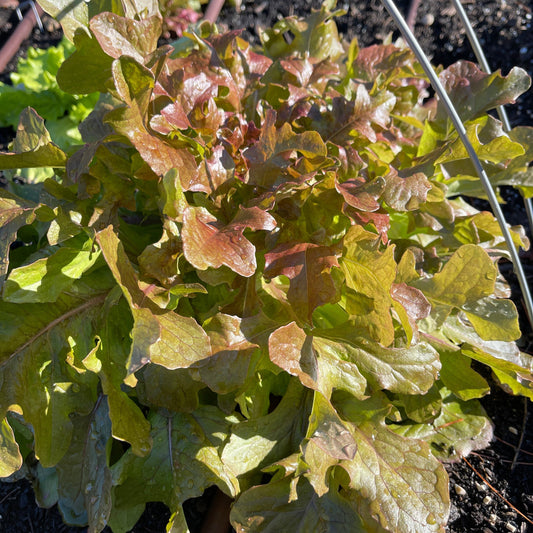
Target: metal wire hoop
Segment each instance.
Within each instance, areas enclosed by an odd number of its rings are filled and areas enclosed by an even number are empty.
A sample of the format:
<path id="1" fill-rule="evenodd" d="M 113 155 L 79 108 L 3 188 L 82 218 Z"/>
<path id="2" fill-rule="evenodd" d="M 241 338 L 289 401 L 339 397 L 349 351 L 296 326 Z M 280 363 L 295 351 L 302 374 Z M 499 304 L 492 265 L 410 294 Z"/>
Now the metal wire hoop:
<path id="1" fill-rule="evenodd" d="M 530 325 L 533 329 L 533 302 L 526 277 L 516 248 L 513 242 L 506 220 L 491 184 L 481 162 L 467 136 L 465 128 L 454 106 L 430 63 L 428 58 L 408 26 L 404 18 L 397 8 L 393 0 L 381 0 L 385 7 L 397 25 L 407 43 L 417 58 L 437 95 L 441 101 L 469 156 L 474 166 L 483 186 L 494 214 L 499 224 L 506 242 L 520 286 L 524 300 Z"/>

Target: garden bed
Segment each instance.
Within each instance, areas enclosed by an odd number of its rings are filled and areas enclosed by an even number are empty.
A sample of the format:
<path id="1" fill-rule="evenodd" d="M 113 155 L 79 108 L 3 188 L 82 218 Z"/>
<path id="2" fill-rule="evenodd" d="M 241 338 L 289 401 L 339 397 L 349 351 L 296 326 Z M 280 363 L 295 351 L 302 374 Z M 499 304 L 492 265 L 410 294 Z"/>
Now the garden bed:
<path id="1" fill-rule="evenodd" d="M 511 397 L 494 388 L 493 393 L 481 401 L 495 424 L 496 439 L 489 448 L 471 455 L 467 461 L 449 465 L 450 486 L 453 503 L 449 526 L 449 533 L 475 532 L 527 531 L 527 520 L 518 514 L 517 510 L 533 519 L 533 424 L 528 423 L 527 404 L 522 398 Z M 531 43 L 531 10 L 520 1 L 468 3 L 465 7 L 474 24 L 492 67 L 508 71 L 511 66 L 520 66 L 533 73 L 533 47 Z M 417 31 L 424 49 L 430 54 L 434 63 L 447 65 L 460 58 L 473 59 L 464 33 L 458 20 L 449 9 L 439 12 L 434 4 L 426 2 L 419 8 Z M 0 529 L 8 533 L 32 531 L 45 533 L 55 531 L 80 531 L 63 525 L 55 509 L 36 509 L 29 482 L 21 481 L 15 484 L 1 484 L 0 489 Z M 280 17 L 295 14 L 301 15 L 321 2 L 298 0 L 291 2 L 243 1 L 239 14 L 231 8 L 224 8 L 219 20 L 231 28 L 247 28 L 245 36 L 254 41 L 262 28 L 268 27 Z M 348 39 L 357 36 L 362 46 L 371 44 L 395 28 L 378 0 L 367 2 L 339 2 L 338 7 L 347 9 L 348 14 L 338 20 L 339 29 Z M 149 506 L 135 531 L 164 532 L 169 514 L 162 504 Z M 530 92 L 508 111 L 513 125 L 533 125 L 533 99 Z M 205 511 L 212 496 L 212 491 L 205 497 L 192 502 L 186 509 L 192 532 L 198 531 Z M 505 212 L 512 223 L 526 224 L 526 215 L 518 195 L 509 189 L 506 193 L 509 203 Z M 521 342 L 522 349 L 530 351 L 532 336 L 527 323 L 523 320 L 524 337 Z M 12 31 L 13 17 L 0 16 L 4 25 L 0 29 L 3 37 Z M 501 267 L 510 278 L 510 282 L 515 291 L 513 298 L 520 308 L 520 298 L 508 264 Z M 47 42 L 37 32 L 25 46 Z M 531 274 L 532 262 L 525 256 L 525 268 Z M 400 7 L 406 10 L 408 2 L 400 2 Z M 515 454 L 518 442 L 521 446 L 520 454 Z M 57 34 L 48 42 L 56 42 Z"/>

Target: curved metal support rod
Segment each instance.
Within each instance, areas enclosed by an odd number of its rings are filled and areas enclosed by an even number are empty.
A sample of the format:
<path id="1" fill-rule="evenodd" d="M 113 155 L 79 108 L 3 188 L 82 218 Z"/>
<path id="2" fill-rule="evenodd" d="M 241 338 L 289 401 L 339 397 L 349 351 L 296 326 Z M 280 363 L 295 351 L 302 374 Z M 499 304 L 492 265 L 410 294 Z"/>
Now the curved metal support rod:
<path id="1" fill-rule="evenodd" d="M 469 19 L 460 1 L 458 0 L 452 0 L 452 2 L 467 34 L 468 39 L 476 57 L 478 62 L 485 73 L 490 74 L 491 70 L 483 50 Z M 500 105 L 496 108 L 499 116 L 504 128 L 507 132 L 511 130 L 511 126 L 506 112 L 504 107 Z"/>
<path id="2" fill-rule="evenodd" d="M 471 160 L 482 183 L 496 218 L 500 226 L 512 259 L 514 267 L 522 292 L 530 324 L 533 328 L 533 303 L 525 274 L 521 264 L 518 252 L 514 244 L 504 216 L 492 186 L 481 162 L 467 136 L 465 128 L 454 106 L 424 52 L 392 0 L 381 0 L 396 23 L 409 46 L 416 56 L 430 81 L 433 88 L 439 97 L 462 142 Z"/>
<path id="3" fill-rule="evenodd" d="M 17 17 L 18 15 L 19 22 L 23 22 L 23 17 L 21 9 L 27 5 L 28 5 L 33 12 L 39 29 L 43 33 L 44 29 L 41 18 L 40 19 L 40 14 L 34 1 L 32 0 L 27 0 L 22 2 L 17 6 L 16 11 Z"/>
<path id="4" fill-rule="evenodd" d="M 461 0 L 451 0 L 462 22 L 475 55 L 483 71 L 490 75 L 491 70 L 478 38 L 475 33 L 470 21 L 460 1 Z M 533 199 L 529 198 L 524 198 L 524 202 L 529 223 L 529 231 L 530 235 L 533 235 Z M 511 125 L 505 109 L 503 105 L 499 105 L 496 109 L 500 119 L 503 125 L 504 131 L 509 132 L 511 129 Z"/>

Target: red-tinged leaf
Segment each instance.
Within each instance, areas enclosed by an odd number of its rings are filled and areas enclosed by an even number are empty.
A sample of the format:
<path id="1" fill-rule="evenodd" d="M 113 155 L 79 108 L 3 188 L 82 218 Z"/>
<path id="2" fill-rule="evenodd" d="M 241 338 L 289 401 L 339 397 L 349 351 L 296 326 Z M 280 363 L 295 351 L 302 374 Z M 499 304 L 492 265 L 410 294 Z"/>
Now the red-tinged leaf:
<path id="1" fill-rule="evenodd" d="M 244 90 L 246 86 L 257 79 L 266 72 L 272 64 L 272 60 L 264 55 L 253 51 L 252 46 L 240 37 L 244 30 L 229 31 L 224 34 L 212 34 L 207 39 L 215 52 L 231 72 L 240 89 Z"/>
<path id="2" fill-rule="evenodd" d="M 192 376 L 208 386 L 212 390 L 219 394 L 226 394 L 236 390 L 243 385 L 248 376 L 252 355 L 260 346 L 249 341 L 242 330 L 241 325 L 243 321 L 241 318 L 224 314 L 217 314 L 203 326 L 209 336 L 212 349 L 210 357 L 194 365 L 191 370 Z"/>
<path id="3" fill-rule="evenodd" d="M 35 211 L 38 206 L 30 202 L 16 196 L 3 189 L 0 189 L 0 288 L 1 290 L 9 265 L 9 250 L 11 245 L 16 239 L 18 230 L 24 225 L 32 223 L 35 217 Z"/>
<path id="4" fill-rule="evenodd" d="M 421 440 L 403 438 L 389 430 L 384 423 L 369 421 L 353 427 L 353 435 L 358 449 L 353 461 L 342 461 L 342 465 L 350 477 L 351 496 L 358 512 L 369 526 L 369 531 L 430 532 L 443 533 L 449 514 L 448 477 L 443 465 L 431 453 L 429 445 Z"/>
<path id="5" fill-rule="evenodd" d="M 404 283 L 393 284 L 391 293 L 394 300 L 395 300 L 403 306 L 411 317 L 415 320 L 419 320 L 428 316 L 431 310 L 431 305 L 421 291 Z"/>
<path id="6" fill-rule="evenodd" d="M 276 116 L 274 111 L 267 112 L 259 141 L 244 153 L 245 157 L 249 161 L 250 177 L 250 182 L 266 188 L 270 188 L 277 183 L 282 173 L 291 163 L 291 153 L 298 152 L 308 159 L 326 156 L 327 152 L 325 144 L 319 134 L 314 131 L 307 131 L 301 134 L 295 134 L 290 125 L 286 123 L 278 130 L 275 125 Z"/>
<path id="7" fill-rule="evenodd" d="M 225 111 L 219 107 L 213 98 L 210 98 L 204 102 L 201 102 L 192 109 L 188 116 L 192 127 L 201 135 L 207 139 L 211 138 L 215 138 L 217 133 L 225 118 Z"/>
<path id="8" fill-rule="evenodd" d="M 331 111 L 326 116 L 317 108 L 309 112 L 313 122 L 313 128 L 320 132 L 323 138 L 344 147 L 358 134 L 363 136 L 371 142 L 376 142 L 377 136 L 373 124 L 383 128 L 388 127 L 390 120 L 390 114 L 396 104 L 396 98 L 391 92 L 383 91 L 372 97 L 363 84 L 357 86 L 356 96 L 354 100 L 349 101 L 342 97 L 333 98 Z"/>
<path id="9" fill-rule="evenodd" d="M 405 177 L 400 177 L 395 169 L 391 169 L 391 172 L 383 177 L 386 182 L 383 193 L 383 200 L 393 209 L 397 211 L 411 211 L 419 208 L 420 204 L 426 202 L 428 192 L 431 188 L 431 184 L 423 173 L 418 173 Z"/>
<path id="10" fill-rule="evenodd" d="M 315 308 L 334 301 L 337 295 L 337 290 L 331 274 L 331 269 L 339 266 L 335 252 L 332 247 L 318 245 L 310 243 L 283 243 L 265 255 L 265 277 L 272 278 L 281 275 L 287 276 L 291 280 L 287 296 L 296 314 L 307 322 L 311 322 L 311 316 Z"/>
<path id="11" fill-rule="evenodd" d="M 226 60 L 233 57 L 235 48 L 239 45 L 244 46 L 242 48 L 250 46 L 244 40 L 238 39 L 242 34 L 244 30 L 242 29 L 238 29 L 225 32 L 222 34 L 211 34 L 206 40 L 211 46 L 221 60 Z"/>
<path id="12" fill-rule="evenodd" d="M 359 398 L 364 398 L 367 385 L 367 381 L 360 372 L 356 362 L 340 356 L 336 350 L 327 348 L 317 339 L 311 335 L 307 335 L 294 321 L 289 324 L 278 328 L 269 336 L 268 343 L 270 360 L 288 373 L 297 377 L 304 386 L 322 393 L 329 400 L 334 389 L 347 391 L 352 395 Z"/>
<path id="13" fill-rule="evenodd" d="M 390 114 L 396 102 L 396 98 L 392 93 L 386 92 L 379 93 L 375 96 L 370 96 L 364 85 L 358 85 L 352 118 L 352 128 L 359 132 L 372 142 L 376 141 L 376 133 L 370 124 L 375 124 L 383 128 L 387 127 L 390 121 Z"/>
<path id="14" fill-rule="evenodd" d="M 161 111 L 162 116 L 173 126 L 179 129 L 186 129 L 191 126 L 188 117 L 180 102 L 175 102 L 168 105 L 164 108 Z"/>
<path id="15" fill-rule="evenodd" d="M 217 145 L 213 150 L 211 156 L 205 160 L 206 172 L 199 175 L 203 178 L 205 175 L 206 183 L 203 189 L 199 189 L 210 194 L 216 191 L 224 184 L 233 178 L 235 167 L 233 159 L 222 145 Z M 192 188 L 190 190 L 196 190 L 198 189 Z"/>
<path id="16" fill-rule="evenodd" d="M 247 227 L 253 230 L 271 230 L 275 228 L 276 223 L 273 217 L 258 207 L 242 208 L 230 224 L 223 224 L 203 207 L 188 207 L 184 212 L 182 234 L 184 254 L 187 260 L 196 268 L 204 270 L 210 267 L 215 268 L 225 265 L 237 273 L 245 277 L 253 275 L 257 266 L 255 254 L 255 248 L 249 240 L 244 237 L 243 232 Z"/>
<path id="17" fill-rule="evenodd" d="M 412 51 L 406 48 L 401 49 L 394 45 L 374 45 L 361 49 L 352 65 L 354 77 L 366 82 L 375 80 L 380 73 L 390 73 L 392 70 L 404 67 L 412 69 L 414 56 Z"/>
<path id="18" fill-rule="evenodd" d="M 309 421 L 309 425 L 306 438 L 315 445 L 331 458 L 341 460 L 353 460 L 357 449 L 354 437 L 348 427 L 342 420 L 329 400 L 319 393 L 314 395 L 312 412 Z"/>
<path id="19" fill-rule="evenodd" d="M 180 101 L 186 113 L 212 98 L 218 98 L 226 103 L 234 109 L 240 109 L 242 92 L 235 82 L 231 74 L 224 66 L 219 59 L 205 52 L 195 51 L 186 57 L 169 59 L 165 62 L 165 67 L 158 79 L 162 89 L 173 101 Z M 219 97 L 219 92 L 225 92 L 225 97 Z M 222 86 L 225 91 L 219 91 Z M 208 49 L 211 47 L 206 43 Z"/>
<path id="20" fill-rule="evenodd" d="M 185 130 L 191 127 L 191 124 L 187 115 L 180 102 L 176 101 L 176 102 L 169 104 L 161 110 L 161 114 L 157 114 L 151 117 L 150 124 L 151 129 L 165 136 L 176 130 Z M 155 95 L 157 84 L 153 91 Z"/>
<path id="21" fill-rule="evenodd" d="M 116 87 L 127 106 L 115 109 L 106 116 L 106 120 L 117 132 L 126 136 L 139 152 L 141 156 L 157 175 L 164 175 L 173 168 L 178 168 L 180 172 L 180 179 L 185 190 L 189 189 L 185 186 L 197 178 L 198 172 L 196 163 L 192 154 L 184 148 L 177 148 L 169 144 L 157 136 L 148 131 L 145 125 L 145 119 L 154 82 L 152 74 L 144 67 L 131 58 L 123 57 L 113 63 L 113 74 Z"/>
<path id="22" fill-rule="evenodd" d="M 407 336 L 408 345 L 410 345 L 413 339 L 417 342 L 418 336 L 417 321 L 427 317 L 431 311 L 431 305 L 424 295 L 421 291 L 404 283 L 394 284 L 392 286 L 391 295 L 393 299 L 393 304 L 399 316 Z"/>
<path id="23" fill-rule="evenodd" d="M 447 92 L 463 121 L 479 116 L 483 112 L 499 106 L 514 102 L 518 96 L 526 91 L 530 86 L 531 82 L 526 72 L 522 68 L 514 67 L 507 76 L 502 76 L 500 71 L 489 74 L 484 73 L 476 64 L 466 61 L 459 61 L 440 73 L 440 78 Z M 442 104 L 439 102 L 437 120 L 446 120 L 447 116 Z"/>
<path id="24" fill-rule="evenodd" d="M 268 69 L 272 64 L 272 60 L 265 56 L 252 51 L 252 47 L 248 47 L 243 53 L 246 58 L 249 69 L 251 74 L 260 75 L 265 74 Z"/>
<path id="25" fill-rule="evenodd" d="M 388 242 L 388 232 L 391 226 L 389 214 L 382 209 L 375 212 L 365 212 L 354 209 L 352 207 L 345 205 L 342 212 L 352 219 L 358 224 L 365 227 L 368 224 L 372 224 L 376 229 L 384 245 Z"/>
<path id="26" fill-rule="evenodd" d="M 302 329 L 297 326 L 295 322 L 291 322 L 290 324 L 280 327 L 269 336 L 269 354 L 272 362 L 290 374 L 298 377 L 303 385 L 312 389 L 318 390 L 318 383 L 319 379 L 318 372 L 317 358 L 312 346 L 312 340 Z"/>
<path id="27" fill-rule="evenodd" d="M 142 63 L 145 57 L 152 53 L 157 47 L 157 41 L 161 34 L 161 19 L 158 15 L 146 19 L 136 20 L 122 17 L 110 12 L 104 12 L 93 17 L 90 22 L 90 28 L 105 53 L 116 59 L 122 56 L 130 56 Z"/>
<path id="28" fill-rule="evenodd" d="M 169 39 L 172 37 L 182 38 L 184 32 L 191 23 L 196 23 L 201 18 L 202 14 L 189 8 L 177 8 L 174 14 L 170 11 L 165 14 L 164 21 L 164 25 L 162 37 L 165 39 Z"/>
<path id="29" fill-rule="evenodd" d="M 290 83 L 303 88 L 311 85 L 310 89 L 314 88 L 320 95 L 326 84 L 330 81 L 333 76 L 338 75 L 339 71 L 338 65 L 327 60 L 324 60 L 319 62 L 315 59 L 307 57 L 301 58 L 292 57 L 287 59 L 281 60 L 280 63 L 286 72 L 290 74 L 292 79 Z"/>
<path id="30" fill-rule="evenodd" d="M 356 177 L 341 183 L 336 182 L 335 187 L 338 192 L 342 195 L 347 204 L 361 211 L 369 212 L 373 212 L 378 210 L 380 206 L 378 199 L 382 192 L 385 184 L 382 180 L 376 180 L 369 183 L 362 177 Z"/>

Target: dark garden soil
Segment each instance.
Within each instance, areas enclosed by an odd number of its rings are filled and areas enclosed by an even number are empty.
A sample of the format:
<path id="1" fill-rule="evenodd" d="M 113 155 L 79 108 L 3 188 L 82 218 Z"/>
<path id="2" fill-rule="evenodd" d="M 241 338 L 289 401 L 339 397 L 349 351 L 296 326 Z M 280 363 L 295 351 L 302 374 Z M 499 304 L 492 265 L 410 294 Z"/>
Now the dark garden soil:
<path id="1" fill-rule="evenodd" d="M 495 439 L 488 449 L 472 454 L 465 460 L 448 466 L 452 506 L 448 533 L 478 532 L 482 533 L 519 532 L 533 531 L 533 407 L 529 401 L 507 395 L 495 386 L 491 395 L 481 401 L 495 424 Z M 474 26 L 493 69 L 501 68 L 505 73 L 513 66 L 521 66 L 533 75 L 533 0 L 464 0 L 464 6 Z M 415 29 L 423 48 L 435 64 L 447 65 L 459 59 L 474 59 L 464 31 L 450 2 L 426 2 L 419 7 Z M 44 509 L 36 507 L 30 483 L 24 480 L 17 483 L 0 483 L 0 533 L 56 533 L 85 531 L 64 525 L 56 508 Z M 231 28 L 244 28 L 246 37 L 256 43 L 261 29 L 288 15 L 303 15 L 321 4 L 320 0 L 243 0 L 240 10 L 230 7 L 223 9 L 218 21 Z M 378 42 L 396 28 L 379 0 L 338 0 L 338 6 L 348 13 L 337 21 L 340 32 L 348 39 L 357 36 L 361 47 Z M 139 533 L 163 533 L 169 516 L 168 510 L 162 504 L 151 504 L 134 530 Z M 200 531 L 203 517 L 214 494 L 210 489 L 205 496 L 190 502 L 185 508 L 192 533 Z M 508 110 L 512 124 L 533 126 L 533 90 Z M 19 53 L 20 57 L 28 46 L 46 47 L 57 42 L 61 35 L 52 20 L 45 19 L 45 33 L 34 32 Z M 511 190 L 505 190 L 503 194 L 508 202 L 505 212 L 510 223 L 528 225 L 521 198 Z M 0 47 L 18 24 L 13 9 L 0 7 Z M 513 299 L 521 309 L 520 296 L 509 264 L 503 264 L 502 271 L 514 289 Z M 522 350 L 532 352 L 533 335 L 523 319 L 524 338 L 520 341 Z M 4 149 L 13 132 L 0 129 L 0 149 Z M 525 259 L 525 270 L 533 281 L 533 260 L 529 254 Z M 8 81 L 7 73 L 16 67 L 15 59 L 0 76 L 0 81 Z M 408 0 L 398 1 L 398 7 L 405 13 L 411 4 Z"/>

